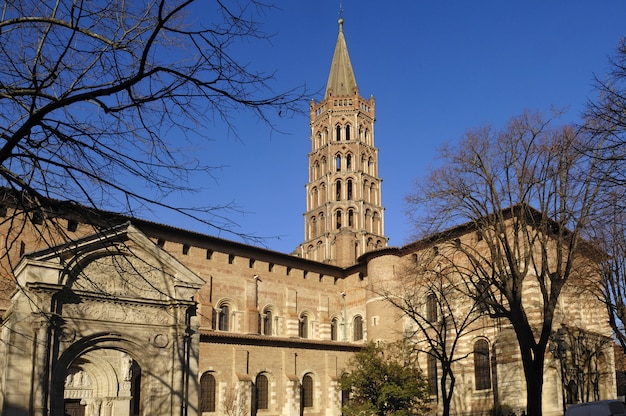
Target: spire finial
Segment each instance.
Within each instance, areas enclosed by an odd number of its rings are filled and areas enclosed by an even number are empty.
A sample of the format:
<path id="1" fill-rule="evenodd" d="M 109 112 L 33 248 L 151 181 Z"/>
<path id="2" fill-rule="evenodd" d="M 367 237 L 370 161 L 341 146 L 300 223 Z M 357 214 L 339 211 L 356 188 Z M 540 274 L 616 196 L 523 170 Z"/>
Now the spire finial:
<path id="1" fill-rule="evenodd" d="M 343 12 L 342 1 L 340 0 L 339 5 L 339 18 L 338 22 L 339 26 L 339 32 L 343 32 L 343 23 L 344 21 L 342 16 Z"/>

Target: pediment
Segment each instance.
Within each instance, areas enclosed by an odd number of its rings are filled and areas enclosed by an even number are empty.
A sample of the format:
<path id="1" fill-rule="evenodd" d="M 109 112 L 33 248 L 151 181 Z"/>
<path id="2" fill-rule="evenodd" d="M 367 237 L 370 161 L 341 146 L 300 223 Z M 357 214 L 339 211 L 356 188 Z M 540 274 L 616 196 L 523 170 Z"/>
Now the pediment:
<path id="1" fill-rule="evenodd" d="M 87 296 L 123 299 L 166 301 L 176 299 L 190 301 L 204 282 L 201 278 L 156 244 L 130 223 L 126 224 L 80 240 L 69 245 L 48 250 L 28 256 L 26 268 L 31 269 L 26 275 L 27 282 L 60 285 L 79 296 Z"/>

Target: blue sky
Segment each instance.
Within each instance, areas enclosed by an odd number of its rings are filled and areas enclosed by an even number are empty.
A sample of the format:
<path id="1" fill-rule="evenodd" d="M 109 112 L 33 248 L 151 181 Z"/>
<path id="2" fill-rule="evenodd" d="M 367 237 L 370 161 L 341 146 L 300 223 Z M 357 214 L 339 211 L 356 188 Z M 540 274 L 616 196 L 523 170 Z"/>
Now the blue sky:
<path id="1" fill-rule="evenodd" d="M 344 32 L 361 96 L 375 96 L 377 117 L 374 140 L 379 150 L 379 173 L 383 180 L 382 198 L 385 209 L 385 232 L 392 246 L 409 243 L 413 230 L 405 214 L 405 196 L 412 191 L 415 178 L 426 175 L 440 145 L 457 139 L 467 130 L 485 123 L 501 126 L 510 118 L 528 109 L 546 111 L 553 107 L 569 110 L 562 121 L 577 121 L 587 99 L 593 96 L 593 74 L 600 76 L 608 69 L 607 57 L 614 51 L 620 37 L 626 36 L 626 0 L 443 1 L 405 0 L 386 2 L 371 0 L 343 0 Z M 235 231 L 266 237 L 265 247 L 282 252 L 291 252 L 304 238 L 305 184 L 307 180 L 307 155 L 311 148 L 308 113 L 294 118 L 276 117 L 273 121 L 280 134 L 247 114 L 235 115 L 239 138 L 228 134 L 217 124 L 205 133 L 212 141 L 196 155 L 211 165 L 223 165 L 215 181 L 194 177 L 202 189 L 185 202 L 190 205 L 236 204 L 242 212 L 225 213 L 238 225 Z M 283 0 L 263 17 L 264 31 L 274 34 L 270 43 L 243 45 L 243 56 L 257 69 L 276 72 L 272 88 L 279 91 L 305 84 L 321 100 L 337 36 L 339 1 Z M 173 217 L 152 218 L 148 219 L 204 233 L 215 233 L 196 223 Z M 221 237 L 237 240 L 233 235 L 224 232 Z"/>

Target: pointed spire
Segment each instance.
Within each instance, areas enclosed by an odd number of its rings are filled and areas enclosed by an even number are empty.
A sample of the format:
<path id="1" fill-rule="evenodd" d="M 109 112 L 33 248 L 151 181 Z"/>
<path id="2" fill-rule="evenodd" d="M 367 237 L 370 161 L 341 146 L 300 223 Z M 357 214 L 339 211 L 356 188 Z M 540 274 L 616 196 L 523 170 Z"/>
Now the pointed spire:
<path id="1" fill-rule="evenodd" d="M 354 90 L 357 86 L 355 77 L 349 56 L 345 39 L 343 32 L 343 24 L 344 20 L 341 16 L 338 21 L 339 27 L 339 32 L 332 62 L 326 90 L 325 98 L 329 98 L 329 92 L 332 88 L 333 96 L 344 96 L 354 94 Z"/>

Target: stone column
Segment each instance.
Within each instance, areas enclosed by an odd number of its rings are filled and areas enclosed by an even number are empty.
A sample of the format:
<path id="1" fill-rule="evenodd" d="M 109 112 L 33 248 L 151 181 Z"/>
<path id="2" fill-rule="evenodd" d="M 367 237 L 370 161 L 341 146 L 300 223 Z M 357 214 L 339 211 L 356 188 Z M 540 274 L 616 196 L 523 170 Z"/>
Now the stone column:
<path id="1" fill-rule="evenodd" d="M 37 316 L 32 323 L 33 333 L 33 360 L 32 364 L 33 378 L 32 395 L 33 401 L 33 416 L 43 416 L 48 414 L 47 401 L 49 386 L 48 374 L 49 374 L 48 358 L 49 346 L 49 320 L 44 316 Z"/>

